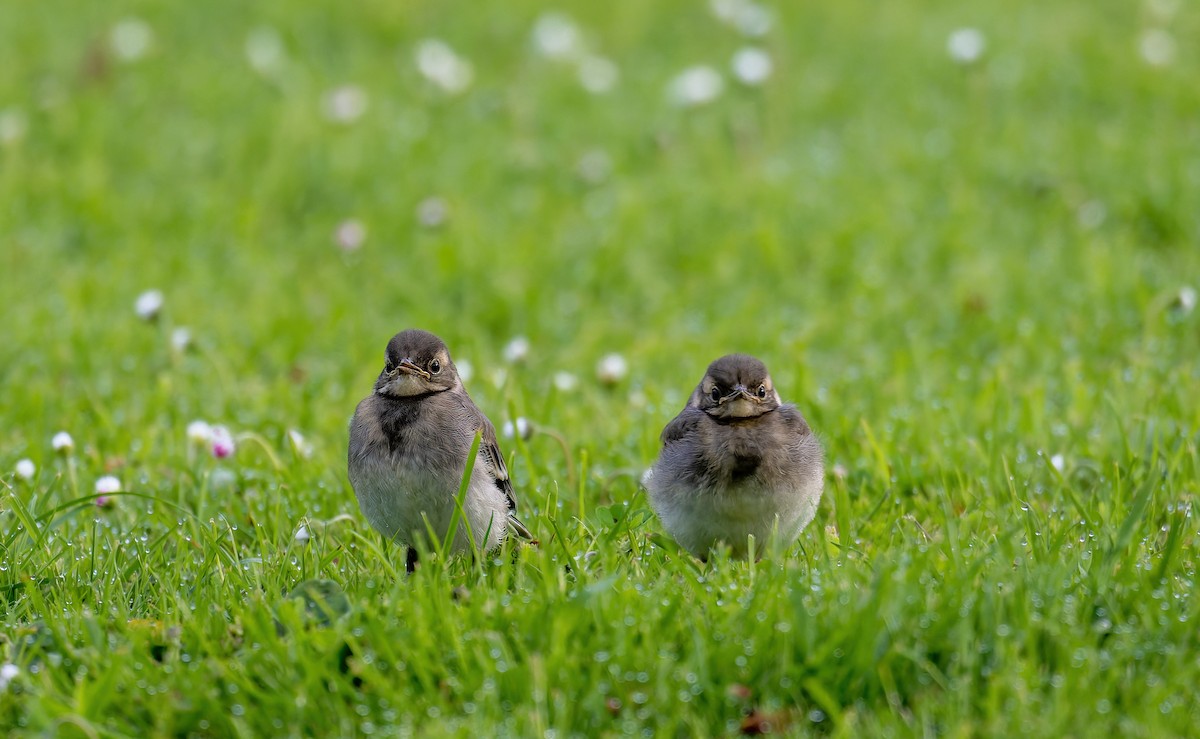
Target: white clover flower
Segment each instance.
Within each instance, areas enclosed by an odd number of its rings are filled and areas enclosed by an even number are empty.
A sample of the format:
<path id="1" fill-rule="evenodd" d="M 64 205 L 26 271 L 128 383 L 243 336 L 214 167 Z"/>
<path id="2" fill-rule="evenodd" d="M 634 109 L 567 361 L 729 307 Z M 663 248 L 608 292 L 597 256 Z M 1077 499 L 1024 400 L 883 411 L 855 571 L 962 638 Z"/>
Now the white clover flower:
<path id="1" fill-rule="evenodd" d="M 121 60 L 131 62 L 142 58 L 148 51 L 153 40 L 153 32 L 150 26 L 144 21 L 138 18 L 128 18 L 117 23 L 113 28 L 110 34 L 110 45 L 116 57 Z"/>
<path id="2" fill-rule="evenodd" d="M 418 205 L 416 211 L 417 219 L 421 226 L 431 229 L 439 227 L 445 223 L 449 216 L 449 205 L 443 198 L 435 196 L 424 198 Z"/>
<path id="3" fill-rule="evenodd" d="M 771 58 L 765 50 L 755 47 L 745 47 L 736 52 L 732 60 L 732 69 L 735 77 L 744 84 L 754 86 L 763 84 L 772 75 L 773 67 Z"/>
<path id="4" fill-rule="evenodd" d="M 1174 38 L 1164 29 L 1148 29 L 1141 36 L 1139 42 L 1139 51 L 1144 60 L 1153 66 L 1161 67 L 1170 65 L 1174 60 L 1176 52 L 1176 44 Z"/>
<path id="5" fill-rule="evenodd" d="M 249 64 L 256 72 L 265 75 L 278 71 L 283 65 L 285 58 L 284 42 L 278 32 L 269 27 L 259 27 L 250 32 L 245 43 L 245 53 Z"/>
<path id="6" fill-rule="evenodd" d="M 36 466 L 29 458 L 23 458 L 16 463 L 15 468 L 16 475 L 22 479 L 29 480 L 33 478 L 36 473 Z"/>
<path id="7" fill-rule="evenodd" d="M 96 480 L 95 487 L 95 492 L 101 494 L 110 494 L 122 491 L 122 485 L 118 477 L 107 475 Z"/>
<path id="8" fill-rule="evenodd" d="M 1179 289 L 1177 297 L 1177 302 L 1180 309 L 1184 314 L 1189 314 L 1196 308 L 1198 299 L 1197 290 L 1190 286 L 1185 286 Z"/>
<path id="9" fill-rule="evenodd" d="M 724 88 L 724 81 L 720 73 L 711 67 L 703 65 L 687 68 L 674 78 L 668 86 L 668 97 L 673 103 L 682 107 L 693 107 L 708 103 L 720 96 Z"/>
<path id="10" fill-rule="evenodd" d="M 953 60 L 961 64 L 971 64 L 978 60 L 986 50 L 986 40 L 981 31 L 975 28 L 966 27 L 956 29 L 949 34 L 947 41 L 947 51 Z"/>
<path id="11" fill-rule="evenodd" d="M 144 320 L 150 321 L 156 319 L 163 307 L 164 303 L 164 295 L 160 290 L 152 289 L 141 293 L 137 298 L 135 304 L 135 310 L 138 316 Z"/>
<path id="12" fill-rule="evenodd" d="M 456 360 L 455 365 L 457 369 L 460 380 L 464 383 L 468 382 L 473 377 L 474 371 L 473 366 L 469 360 L 464 359 L 462 360 Z"/>
<path id="13" fill-rule="evenodd" d="M 503 356 L 506 361 L 514 364 L 523 362 L 527 359 L 530 348 L 530 342 L 523 336 L 518 336 L 510 340 L 503 350 Z"/>
<path id="14" fill-rule="evenodd" d="M 15 664 L 9 663 L 4 663 L 0 668 L 0 690 L 6 690 L 9 684 L 19 676 L 20 670 Z"/>
<path id="15" fill-rule="evenodd" d="M 628 370 L 628 363 L 622 355 L 615 353 L 610 353 L 601 358 L 596 367 L 597 379 L 602 383 L 608 385 L 615 385 L 626 377 Z"/>
<path id="16" fill-rule="evenodd" d="M 351 218 L 340 223 L 336 228 L 334 234 L 334 241 L 339 248 L 346 252 L 354 252 L 361 248 L 367 236 L 366 228 L 361 221 Z"/>
<path id="17" fill-rule="evenodd" d="M 727 23 L 732 23 L 736 17 L 737 9 L 747 0 L 710 0 L 710 10 L 717 19 Z"/>
<path id="18" fill-rule="evenodd" d="M 236 451 L 236 444 L 230 432 L 225 426 L 211 426 L 211 434 L 210 438 L 212 455 L 216 458 L 221 459 L 229 457 Z"/>
<path id="19" fill-rule="evenodd" d="M 294 541 L 299 544 L 304 545 L 310 541 L 311 536 L 307 526 L 301 525 L 294 534 Z"/>
<path id="20" fill-rule="evenodd" d="M 1062 472 L 1065 467 L 1065 460 L 1063 454 L 1054 454 L 1050 459 L 1051 464 L 1058 472 Z"/>
<path id="21" fill-rule="evenodd" d="M 192 343 L 192 335 L 190 329 L 186 327 L 178 327 L 172 330 L 170 340 L 172 348 L 177 352 L 182 353 L 191 347 Z"/>
<path id="22" fill-rule="evenodd" d="M 418 44 L 415 54 L 418 71 L 427 79 L 448 93 L 461 93 L 469 87 L 473 78 L 473 67 L 469 62 L 458 56 L 450 46 L 438 39 L 427 39 Z"/>
<path id="23" fill-rule="evenodd" d="M 54 435 L 51 442 L 53 450 L 57 452 L 70 453 L 74 448 L 74 442 L 70 434 L 65 431 L 60 431 Z"/>
<path id="24" fill-rule="evenodd" d="M 206 445 L 212 441 L 212 427 L 206 422 L 202 420 L 194 420 L 188 424 L 186 434 L 190 442 L 200 445 Z"/>
<path id="25" fill-rule="evenodd" d="M 28 127 L 27 118 L 23 111 L 16 108 L 8 108 L 0 112 L 0 144 L 14 143 L 24 137 Z"/>
<path id="26" fill-rule="evenodd" d="M 532 437 L 533 430 L 533 426 L 525 417 L 519 417 L 514 421 L 506 421 L 502 428 L 502 435 L 506 438 L 512 438 L 516 435 L 523 440 L 527 440 Z"/>
<path id="27" fill-rule="evenodd" d="M 550 59 L 563 60 L 577 58 L 583 53 L 583 42 L 582 35 L 578 27 L 571 18 L 561 13 L 552 12 L 541 15 L 535 22 L 532 36 L 535 49 L 543 56 Z"/>
<path id="28" fill-rule="evenodd" d="M 565 371 L 559 371 L 554 374 L 553 381 L 555 388 L 561 392 L 569 392 L 575 389 L 578 383 L 577 377 L 572 373 Z"/>
<path id="29" fill-rule="evenodd" d="M 308 458 L 312 456 L 313 452 L 313 446 L 297 429 L 289 429 L 287 432 L 288 439 L 294 449 L 301 457 Z"/>
<path id="30" fill-rule="evenodd" d="M 723 23 L 736 29 L 747 36 L 762 36 L 769 32 L 774 22 L 774 16 L 768 8 L 752 0 L 710 0 L 710 9 L 714 16 Z"/>
<path id="31" fill-rule="evenodd" d="M 599 56 L 587 55 L 579 61 L 577 72 L 580 83 L 587 92 L 598 95 L 611 91 L 617 84 L 619 77 L 619 70 L 616 64 L 609 59 Z"/>
<path id="32" fill-rule="evenodd" d="M 743 35 L 753 37 L 763 37 L 770 31 L 774 21 L 774 16 L 768 8 L 755 2 L 746 1 L 741 3 L 735 13 L 733 24 Z"/>
<path id="33" fill-rule="evenodd" d="M 327 119 L 334 122 L 347 124 L 356 121 L 365 114 L 369 106 L 368 94 L 361 87 L 354 85 L 343 85 L 327 92 L 324 98 L 323 108 Z"/>

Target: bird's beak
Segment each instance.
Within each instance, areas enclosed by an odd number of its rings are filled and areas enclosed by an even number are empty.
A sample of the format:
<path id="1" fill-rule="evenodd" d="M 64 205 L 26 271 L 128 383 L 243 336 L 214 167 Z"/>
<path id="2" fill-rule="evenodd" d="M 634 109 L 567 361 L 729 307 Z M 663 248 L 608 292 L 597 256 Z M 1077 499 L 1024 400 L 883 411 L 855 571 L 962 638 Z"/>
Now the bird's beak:
<path id="1" fill-rule="evenodd" d="M 720 405 L 724 407 L 723 413 L 726 417 L 737 418 L 745 418 L 757 416 L 759 412 L 758 406 L 762 401 L 754 395 L 744 386 L 739 384 L 727 395 L 720 400 Z"/>
<path id="2" fill-rule="evenodd" d="M 419 376 L 426 380 L 430 379 L 431 375 L 408 358 L 404 358 L 396 365 L 396 372 L 402 372 L 406 374 L 415 375 Z"/>
<path id="3" fill-rule="evenodd" d="M 720 400 L 721 404 L 739 399 L 743 399 L 757 403 L 762 402 L 759 398 L 748 390 L 744 385 L 739 384 L 734 387 L 732 392 Z"/>

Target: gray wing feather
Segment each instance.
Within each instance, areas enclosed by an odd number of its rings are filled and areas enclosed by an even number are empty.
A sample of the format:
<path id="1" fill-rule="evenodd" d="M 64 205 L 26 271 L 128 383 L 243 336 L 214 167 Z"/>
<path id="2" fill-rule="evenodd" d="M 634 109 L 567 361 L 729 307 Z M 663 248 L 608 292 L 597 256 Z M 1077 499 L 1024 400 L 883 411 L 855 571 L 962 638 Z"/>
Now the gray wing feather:
<path id="1" fill-rule="evenodd" d="M 522 538 L 532 540 L 533 536 L 524 523 L 519 520 L 515 513 L 517 504 L 503 454 L 499 448 L 495 428 L 488 418 L 467 397 L 466 402 L 481 429 L 480 451 L 484 454 L 489 466 L 489 470 L 498 488 L 506 495 L 509 511 L 509 529 Z"/>
<path id="2" fill-rule="evenodd" d="M 689 407 L 685 409 L 676 417 L 664 427 L 660 437 L 662 444 L 666 446 L 689 436 L 696 427 L 700 419 L 702 412 Z"/>

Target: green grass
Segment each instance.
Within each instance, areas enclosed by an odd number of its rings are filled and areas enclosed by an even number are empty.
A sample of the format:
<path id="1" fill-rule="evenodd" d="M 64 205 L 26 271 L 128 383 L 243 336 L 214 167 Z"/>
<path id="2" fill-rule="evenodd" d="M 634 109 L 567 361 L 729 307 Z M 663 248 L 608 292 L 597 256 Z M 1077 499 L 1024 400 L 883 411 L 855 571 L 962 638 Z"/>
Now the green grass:
<path id="1" fill-rule="evenodd" d="M 731 80 L 728 60 L 746 41 L 696 1 L 563 5 L 622 76 L 608 95 L 585 93 L 571 65 L 538 57 L 528 39 L 541 7 L 530 2 L 72 3 L 57 1 L 0 4 L 0 130 L 25 129 L 0 144 L 0 607 L 2 660 L 21 670 L 0 694 L 0 731 L 52 736 L 735 734 L 761 718 L 794 735 L 1186 736 L 1200 723 L 1200 599 L 1196 597 L 1200 319 L 1178 296 L 1200 281 L 1200 138 L 1196 8 L 1122 2 L 782 3 L 764 39 L 777 69 L 761 89 Z M 386 339 L 409 325 L 433 330 L 476 369 L 467 387 L 496 424 L 523 415 L 547 433 L 504 442 L 524 517 L 542 543 L 484 561 L 430 561 L 411 577 L 359 514 L 345 474 L 346 421 L 379 370 Z M 830 471 L 819 515 L 786 559 L 699 564 L 666 541 L 635 481 L 657 452 L 657 437 L 712 358 L 733 349 L 758 354 L 824 440 Z M 462 96 L 445 95 L 418 75 L 412 49 L 426 37 L 442 38 L 474 63 L 475 81 Z M 726 93 L 706 107 L 677 109 L 663 92 L 678 71 L 705 62 L 726 74 Z M 218 461 L 187 443 L 186 424 L 199 417 L 243 435 L 235 457 Z M 109 48 L 110 29 L 129 16 L 149 23 L 154 39 L 144 58 L 124 63 Z M 287 62 L 264 76 L 246 63 L 246 36 L 264 26 L 280 34 Z M 370 107 L 350 125 L 323 117 L 323 95 L 343 83 L 361 86 Z M 287 594 L 311 579 L 334 580 L 349 606 L 334 617 Z M 945 39 L 958 26 L 980 27 L 989 45 L 975 65 L 951 62 Z M 1150 28 L 1165 28 L 1177 42 L 1170 65 L 1147 65 L 1137 46 Z M 630 375 L 613 388 L 596 382 L 595 362 L 614 350 L 629 359 Z M 343 254 L 331 234 L 352 216 L 369 229 L 361 251 Z M 138 320 L 132 303 L 151 287 L 167 297 L 158 322 Z M 450 205 L 445 225 L 423 228 L 416 207 L 433 195 Z M 612 172 L 596 183 L 578 176 L 579 160 L 601 150 Z M 502 347 L 517 334 L 532 342 L 526 364 L 506 367 Z M 115 474 L 127 491 L 96 507 L 94 481 Z M 54 454 L 49 439 L 61 429 L 74 435 L 74 454 Z M 172 350 L 170 332 L 188 326 L 193 348 Z M 314 445 L 307 458 L 287 441 L 292 428 Z M 11 472 L 23 457 L 39 468 L 29 482 Z M 559 370 L 579 377 L 573 391 L 553 386 Z"/>

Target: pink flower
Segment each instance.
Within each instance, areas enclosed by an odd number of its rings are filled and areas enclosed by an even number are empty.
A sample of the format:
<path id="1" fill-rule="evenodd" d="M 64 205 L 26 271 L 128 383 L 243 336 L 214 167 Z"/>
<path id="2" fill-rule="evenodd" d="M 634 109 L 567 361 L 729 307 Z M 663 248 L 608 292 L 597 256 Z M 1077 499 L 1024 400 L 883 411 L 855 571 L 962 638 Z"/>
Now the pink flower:
<path id="1" fill-rule="evenodd" d="M 106 509 L 112 507 L 114 501 L 108 496 L 100 496 L 95 499 L 95 505 L 99 508 Z"/>
<path id="2" fill-rule="evenodd" d="M 215 458 L 222 459 L 231 456 L 235 452 L 236 446 L 233 438 L 228 429 L 223 426 L 213 426 L 211 429 L 211 447 L 212 453 Z"/>

